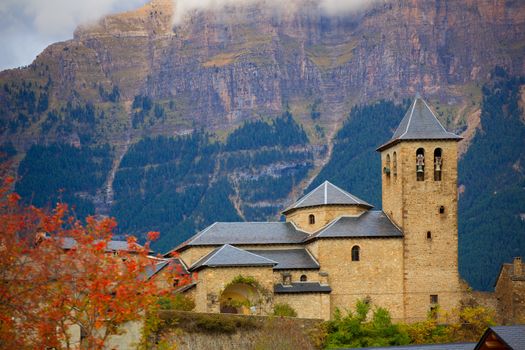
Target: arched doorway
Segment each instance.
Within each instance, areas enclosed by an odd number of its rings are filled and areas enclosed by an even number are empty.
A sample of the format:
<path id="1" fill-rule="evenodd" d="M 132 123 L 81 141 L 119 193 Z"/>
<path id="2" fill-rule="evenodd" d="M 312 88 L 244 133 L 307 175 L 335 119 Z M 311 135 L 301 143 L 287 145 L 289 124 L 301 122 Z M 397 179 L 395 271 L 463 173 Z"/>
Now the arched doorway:
<path id="1" fill-rule="evenodd" d="M 226 313 L 251 314 L 250 306 L 251 307 L 256 304 L 256 302 L 259 298 L 259 294 L 256 288 L 251 285 L 243 283 L 236 283 L 227 286 L 220 296 L 220 313 Z"/>

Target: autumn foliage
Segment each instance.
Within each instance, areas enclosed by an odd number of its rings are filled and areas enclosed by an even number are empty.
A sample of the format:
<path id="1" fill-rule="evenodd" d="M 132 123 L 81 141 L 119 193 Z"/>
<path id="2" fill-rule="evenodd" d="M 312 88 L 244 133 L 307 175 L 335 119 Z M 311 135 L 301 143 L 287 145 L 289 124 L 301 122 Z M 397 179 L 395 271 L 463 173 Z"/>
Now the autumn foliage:
<path id="1" fill-rule="evenodd" d="M 153 281 L 147 277 L 148 269 L 154 269 L 155 259 L 148 258 L 150 240 L 143 246 L 139 245 L 134 237 L 128 237 L 127 249 L 113 249 L 110 245 L 116 222 L 109 218 L 99 219 L 88 217 L 85 224 L 71 216 L 66 205 L 58 204 L 51 213 L 31 206 L 22 206 L 19 195 L 9 192 L 13 178 L 6 178 L 0 186 L 0 349 L 43 349 L 47 348 L 66 349 L 79 348 L 100 349 L 109 336 L 118 332 L 119 326 L 128 321 L 140 319 L 159 293 Z M 75 328 L 81 330 L 82 344 L 72 335 Z M 148 233 L 148 239 L 157 239 L 158 233 Z"/>

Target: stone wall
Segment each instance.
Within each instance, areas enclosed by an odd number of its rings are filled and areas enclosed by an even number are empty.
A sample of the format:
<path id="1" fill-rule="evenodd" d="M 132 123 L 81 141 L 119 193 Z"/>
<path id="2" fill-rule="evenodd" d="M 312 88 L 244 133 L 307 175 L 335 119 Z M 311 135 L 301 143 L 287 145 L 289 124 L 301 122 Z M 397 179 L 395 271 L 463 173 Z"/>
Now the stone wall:
<path id="1" fill-rule="evenodd" d="M 330 320 L 330 294 L 324 293 L 295 293 L 291 294 L 285 293 L 287 294 L 276 294 L 274 297 L 274 303 L 285 303 L 291 306 L 297 313 L 297 317 L 303 318 Z"/>
<path id="2" fill-rule="evenodd" d="M 397 320 L 403 319 L 403 238 L 379 238 L 375 239 L 365 238 L 355 238 L 353 239 L 322 239 L 317 242 L 318 259 L 321 266 L 321 272 L 328 272 L 328 283 L 332 289 L 330 296 L 331 302 L 330 310 L 332 314 L 336 307 L 340 309 L 353 309 L 358 299 L 370 298 L 371 302 L 390 310 L 393 318 Z M 351 248 L 356 245 L 360 247 L 360 261 L 351 261 Z"/>
<path id="3" fill-rule="evenodd" d="M 444 311 L 449 311 L 458 306 L 461 295 L 458 270 L 457 215 L 457 141 L 404 141 L 382 152 L 382 163 L 386 166 L 386 156 L 390 155 L 392 169 L 389 176 L 383 172 L 383 204 L 385 211 L 403 229 L 404 235 L 403 263 L 404 275 L 404 305 L 405 321 L 412 322 L 425 319 L 430 308 L 438 304 Z M 416 152 L 417 148 L 424 148 L 425 155 L 424 181 L 416 181 Z M 442 168 L 441 181 L 434 181 L 434 152 L 438 147 L 442 150 Z M 397 175 L 394 175 L 393 167 L 394 150 L 397 158 Z M 443 207 L 443 214 L 439 211 Z"/>
<path id="4" fill-rule="evenodd" d="M 298 209 L 293 211 L 286 215 L 286 222 L 292 222 L 300 229 L 309 233 L 315 232 L 340 216 L 357 216 L 366 211 L 366 208 L 356 205 L 328 205 L 324 206 L 320 206 Z M 310 225 L 309 216 L 314 215 L 315 219 L 315 223 Z"/>
<path id="5" fill-rule="evenodd" d="M 514 264 L 505 264 L 503 265 L 495 287 L 495 295 L 498 301 L 499 311 L 503 324 L 510 324 L 525 323 L 525 275 L 521 259 L 515 259 Z"/>

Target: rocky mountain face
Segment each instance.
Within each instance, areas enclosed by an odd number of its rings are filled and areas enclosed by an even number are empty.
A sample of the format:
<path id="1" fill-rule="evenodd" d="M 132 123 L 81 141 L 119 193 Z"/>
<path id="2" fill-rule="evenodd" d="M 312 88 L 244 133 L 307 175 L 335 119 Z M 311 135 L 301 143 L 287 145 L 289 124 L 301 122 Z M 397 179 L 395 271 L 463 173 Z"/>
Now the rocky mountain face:
<path id="1" fill-rule="evenodd" d="M 132 135 L 144 135 L 152 132 L 172 134 L 196 125 L 214 129 L 228 129 L 244 120 L 263 115 L 278 115 L 288 105 L 297 117 L 308 116 L 313 105 L 320 113 L 322 125 L 338 124 L 347 114 L 353 104 L 379 99 L 401 99 L 419 91 L 429 97 L 451 105 L 469 104 L 471 97 L 464 93 L 472 86 L 487 79 L 490 71 L 497 65 L 505 67 L 512 73 L 521 74 L 525 69 L 525 5 L 519 1 L 490 0 L 464 1 L 379 1 L 364 9 L 341 17 L 323 15 L 316 1 L 290 1 L 286 9 L 257 4 L 247 7 L 230 7 L 217 11 L 200 11 L 192 13 L 178 25 L 172 25 L 173 3 L 168 0 L 154 0 L 136 11 L 106 17 L 95 24 L 79 27 L 72 40 L 50 45 L 29 67 L 1 72 L 0 82 L 7 85 L 31 82 L 47 88 L 51 106 L 58 107 L 69 101 L 89 102 L 106 109 L 111 108 L 111 126 L 98 131 L 102 139 L 112 138 L 112 142 L 123 141 L 130 123 L 127 108 L 136 95 L 146 95 L 157 101 L 171 101 L 175 107 L 164 120 L 132 130 Z M 20 139 L 20 131 L 12 138 L 3 127 L 3 138 L 15 139 L 25 148 L 36 139 L 48 141 L 56 135 L 31 130 L 31 137 Z M 18 109 L 12 107 L 12 93 L 0 91 L 3 120 L 16 118 Z M 118 93 L 118 100 L 109 98 L 112 92 Z"/>
<path id="2" fill-rule="evenodd" d="M 525 2 L 514 0 L 419 1 L 411 0 L 372 1 L 366 7 L 338 16 L 322 14 L 318 0 L 290 0 L 284 5 L 269 5 L 268 0 L 242 7 L 236 6 L 190 12 L 174 23 L 174 3 L 170 0 L 153 0 L 136 11 L 108 16 L 95 23 L 78 27 L 72 40 L 51 45 L 27 67 L 0 72 L 0 149 L 11 158 L 20 178 L 16 189 L 38 206 L 60 199 L 75 203 L 79 214 L 98 213 L 115 215 L 125 231 L 137 234 L 156 227 L 167 234 L 161 249 L 172 247 L 213 220 L 259 220 L 279 218 L 278 210 L 315 182 L 315 174 L 333 174 L 340 168 L 333 158 L 357 160 L 372 172 L 370 137 L 381 135 L 373 127 L 394 127 L 404 102 L 418 91 L 433 105 L 442 123 L 466 138 L 460 146 L 464 154 L 479 132 L 483 105 L 482 85 L 491 80 L 496 66 L 510 76 L 525 75 Z M 350 177 L 339 174 L 341 185 L 353 192 L 378 197 L 377 186 L 361 187 L 361 176 L 349 167 Z M 356 120 L 346 124 L 363 130 L 351 130 L 335 135 L 349 115 Z M 382 99 L 396 102 L 383 104 L 349 113 L 355 105 L 371 105 Z M 371 126 L 368 112 L 384 115 L 385 123 L 374 117 Z M 462 185 L 461 191 L 469 191 L 468 179 Z M 344 158 L 345 145 L 354 150 Z M 367 137 L 343 137 L 357 132 Z"/>

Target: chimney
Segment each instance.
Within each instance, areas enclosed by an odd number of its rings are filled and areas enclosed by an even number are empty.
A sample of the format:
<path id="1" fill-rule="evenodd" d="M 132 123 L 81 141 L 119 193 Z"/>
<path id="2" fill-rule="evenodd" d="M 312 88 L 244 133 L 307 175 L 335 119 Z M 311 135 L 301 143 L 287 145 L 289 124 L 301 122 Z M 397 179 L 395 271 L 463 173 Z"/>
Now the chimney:
<path id="1" fill-rule="evenodd" d="M 513 263 L 513 275 L 516 276 L 521 276 L 523 273 L 521 257 L 515 257 Z"/>

